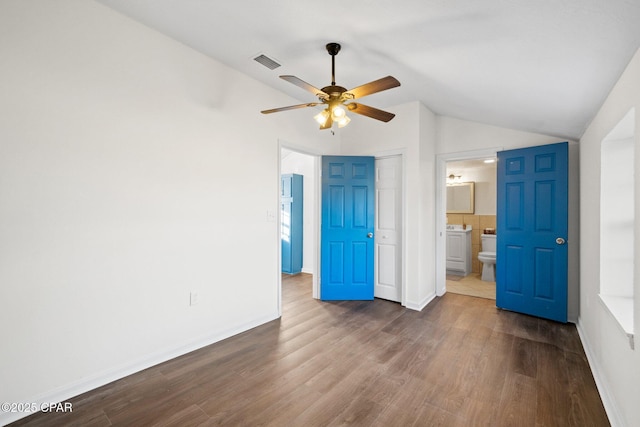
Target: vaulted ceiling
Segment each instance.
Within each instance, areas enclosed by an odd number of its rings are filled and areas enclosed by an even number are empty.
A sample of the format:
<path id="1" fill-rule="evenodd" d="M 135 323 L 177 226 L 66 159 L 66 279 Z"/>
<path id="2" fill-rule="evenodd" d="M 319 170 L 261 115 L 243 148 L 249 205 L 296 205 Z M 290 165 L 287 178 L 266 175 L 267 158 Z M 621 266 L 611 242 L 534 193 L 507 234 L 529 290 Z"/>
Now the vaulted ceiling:
<path id="1" fill-rule="evenodd" d="M 349 89 L 392 74 L 402 83 L 401 87 L 366 97 L 363 103 L 393 112 L 393 106 L 418 100 L 437 114 L 499 126 L 573 139 L 580 137 L 640 45 L 640 0 L 364 0 L 311 2 L 306 0 L 251 1 L 159 0 L 97 0 L 112 8 L 303 102 L 315 101 L 313 95 L 277 77 L 283 74 L 292 74 L 317 87 L 329 85 L 331 78 L 331 58 L 325 49 L 327 42 L 339 42 L 343 48 L 336 58 L 336 83 Z M 272 71 L 252 59 L 263 53 L 282 65 Z M 282 106 L 265 99 L 255 111 Z"/>

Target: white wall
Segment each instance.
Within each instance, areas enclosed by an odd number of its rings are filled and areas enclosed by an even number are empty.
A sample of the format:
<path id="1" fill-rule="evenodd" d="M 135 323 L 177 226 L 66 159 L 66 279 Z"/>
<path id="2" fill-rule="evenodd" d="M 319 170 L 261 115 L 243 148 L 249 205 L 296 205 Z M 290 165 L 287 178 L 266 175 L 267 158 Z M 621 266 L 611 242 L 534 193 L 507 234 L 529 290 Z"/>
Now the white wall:
<path id="1" fill-rule="evenodd" d="M 636 349 L 632 351 L 626 336 L 599 300 L 600 284 L 600 168 L 601 142 L 622 119 L 631 108 L 635 108 L 635 122 L 640 124 L 640 50 L 635 55 L 580 141 L 580 177 L 581 193 L 580 204 L 581 226 L 580 248 L 582 259 L 581 268 L 580 317 L 578 325 L 595 376 L 613 425 L 635 426 L 640 418 L 640 406 L 637 401 L 640 394 L 640 353 L 636 339 Z M 640 263 L 635 262 L 634 273 L 634 328 L 636 335 L 640 329 Z M 635 211 L 637 216 L 640 211 L 640 158 L 636 154 L 634 170 Z M 634 249 L 636 254 L 640 253 L 640 228 L 631 231 L 635 238 Z M 635 145 L 640 144 L 638 133 L 635 133 Z"/>
<path id="2" fill-rule="evenodd" d="M 340 141 L 318 131 L 312 120 L 297 120 L 296 112 L 265 116 L 258 113 L 263 108 L 296 102 L 99 4 L 79 0 L 39 1 L 4 0 L 0 4 L 0 203 L 0 322 L 3 326 L 3 344 L 0 348 L 0 402 L 58 401 L 150 365 L 278 317 L 278 223 L 267 221 L 267 211 L 278 212 L 279 139 L 337 152 Z M 199 292 L 200 304 L 189 307 L 190 290 Z M 0 425 L 24 414 L 0 414 Z"/>
<path id="3" fill-rule="evenodd" d="M 470 180 L 475 181 L 475 215 L 496 215 L 497 203 L 497 173 L 495 163 L 493 163 L 487 168 L 478 169 L 476 175 L 470 173 Z"/>
<path id="4" fill-rule="evenodd" d="M 565 141 L 566 139 L 545 135 L 492 126 L 448 117 L 438 116 L 438 133 L 436 153 L 439 154 L 465 152 L 487 148 L 513 149 L 548 144 Z"/>
<path id="5" fill-rule="evenodd" d="M 435 209 L 435 203 L 437 191 L 436 184 L 436 159 L 438 139 L 438 117 L 424 106 L 420 104 L 420 184 L 420 197 L 419 226 L 418 231 L 420 238 L 420 257 L 413 260 L 419 264 L 421 282 L 420 295 L 425 302 L 437 295 L 436 235 L 436 221 L 437 213 Z M 411 234 L 415 230 L 406 230 Z"/>
<path id="6" fill-rule="evenodd" d="M 317 253 L 316 248 L 318 243 L 315 237 L 315 232 L 314 228 L 317 215 L 314 196 L 316 187 L 315 166 L 314 156 L 288 150 L 282 150 L 286 153 L 283 157 L 281 163 L 281 174 L 298 174 L 303 176 L 303 258 L 302 271 L 305 273 L 316 274 L 315 262 Z"/>

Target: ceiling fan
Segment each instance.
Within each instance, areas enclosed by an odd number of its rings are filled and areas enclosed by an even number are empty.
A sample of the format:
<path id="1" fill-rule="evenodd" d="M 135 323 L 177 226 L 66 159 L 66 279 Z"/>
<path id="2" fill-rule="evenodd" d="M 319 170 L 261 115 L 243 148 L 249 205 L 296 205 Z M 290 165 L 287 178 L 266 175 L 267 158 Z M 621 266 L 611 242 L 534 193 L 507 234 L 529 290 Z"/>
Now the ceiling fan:
<path id="1" fill-rule="evenodd" d="M 330 129 L 335 121 L 339 127 L 344 127 L 350 122 L 350 118 L 346 115 L 347 110 L 351 112 L 386 122 L 394 118 L 394 114 L 356 102 L 348 102 L 359 98 L 389 89 L 400 86 L 400 82 L 391 75 L 348 90 L 341 86 L 337 86 L 335 80 L 335 57 L 341 49 L 341 45 L 337 43 L 330 43 L 325 46 L 332 59 L 332 76 L 331 85 L 319 89 L 292 75 L 283 75 L 279 77 L 315 95 L 319 101 L 260 111 L 265 114 L 320 105 L 326 105 L 325 109 L 314 117 L 320 125 L 320 129 Z"/>

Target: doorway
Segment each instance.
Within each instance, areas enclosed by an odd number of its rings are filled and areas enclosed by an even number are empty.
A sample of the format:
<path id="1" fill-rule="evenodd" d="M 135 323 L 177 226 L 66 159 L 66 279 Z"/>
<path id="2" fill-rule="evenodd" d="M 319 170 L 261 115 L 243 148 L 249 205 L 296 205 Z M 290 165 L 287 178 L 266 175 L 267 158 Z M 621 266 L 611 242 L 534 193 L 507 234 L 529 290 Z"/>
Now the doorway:
<path id="1" fill-rule="evenodd" d="M 319 155 L 311 154 L 292 148 L 280 146 L 280 176 L 288 174 L 294 174 L 302 176 L 302 197 L 303 201 L 302 210 L 302 260 L 301 275 L 311 276 L 312 296 L 318 298 L 318 275 L 317 270 L 319 263 L 319 238 L 318 234 L 319 222 L 319 204 L 318 179 L 319 173 L 318 169 Z M 278 299 L 279 314 L 281 315 L 281 290 L 283 281 L 281 269 L 282 263 L 282 252 L 278 258 L 279 278 L 278 290 L 279 294 Z M 278 212 L 279 223 L 278 230 L 278 244 L 281 248 L 281 235 L 283 228 L 281 213 Z"/>
<path id="2" fill-rule="evenodd" d="M 448 292 L 496 300 L 495 262 L 488 262 L 495 259 L 495 248 L 497 176 L 496 157 L 484 157 L 471 159 L 446 161 L 446 237 L 445 241 L 447 257 L 446 264 L 446 288 Z"/>
<path id="3" fill-rule="evenodd" d="M 484 164 L 484 160 L 496 158 L 497 154 L 503 148 L 497 147 L 493 148 L 458 153 L 438 155 L 436 161 L 436 277 L 436 295 L 441 296 L 448 291 L 447 278 L 447 229 L 448 221 L 456 229 L 469 228 L 463 226 L 470 225 L 469 236 L 462 236 L 469 239 L 469 243 L 463 243 L 470 246 L 470 256 L 468 261 L 471 265 L 467 266 L 468 272 L 463 274 L 466 278 L 466 285 L 460 280 L 450 280 L 457 278 L 453 275 L 449 275 L 450 279 L 449 283 L 454 287 L 461 284 L 466 286 L 458 286 L 460 292 L 470 291 L 476 285 L 482 285 L 481 276 L 481 270 L 483 266 L 477 259 L 481 246 L 481 235 L 484 228 L 492 228 L 491 218 L 495 218 L 495 197 L 487 196 L 486 186 L 492 186 L 495 193 L 495 172 L 484 171 L 484 175 L 478 175 L 478 171 L 472 171 L 480 164 Z M 452 170 L 455 179 L 461 182 L 476 180 L 484 182 L 479 187 L 479 197 L 484 197 L 479 205 L 479 210 L 474 207 L 473 213 L 461 213 L 447 214 L 446 196 L 448 176 L 452 174 L 447 172 L 448 165 L 455 166 L 464 166 L 456 173 Z M 492 295 L 495 300 L 495 282 L 490 285 L 493 291 L 489 287 L 479 294 L 474 296 L 486 297 L 487 293 Z M 493 173 L 493 185 L 486 177 L 486 173 Z M 456 268 L 454 272 L 460 274 L 467 270 Z M 485 176 L 481 180 L 474 177 Z M 472 234 L 477 235 L 474 240 Z M 480 224 L 481 215 L 483 220 Z"/>

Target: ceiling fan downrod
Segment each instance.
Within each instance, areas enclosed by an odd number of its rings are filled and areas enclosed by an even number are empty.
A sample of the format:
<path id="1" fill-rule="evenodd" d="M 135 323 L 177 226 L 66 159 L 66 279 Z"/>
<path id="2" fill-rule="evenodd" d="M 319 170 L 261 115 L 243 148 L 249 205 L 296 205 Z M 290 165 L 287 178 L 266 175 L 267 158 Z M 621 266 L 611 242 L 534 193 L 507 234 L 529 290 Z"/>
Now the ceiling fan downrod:
<path id="1" fill-rule="evenodd" d="M 332 57 L 332 76 L 331 85 L 334 86 L 336 85 L 335 78 L 335 57 L 339 52 L 341 48 L 340 44 L 333 42 L 335 43 L 329 43 L 325 46 L 328 52 Z"/>

